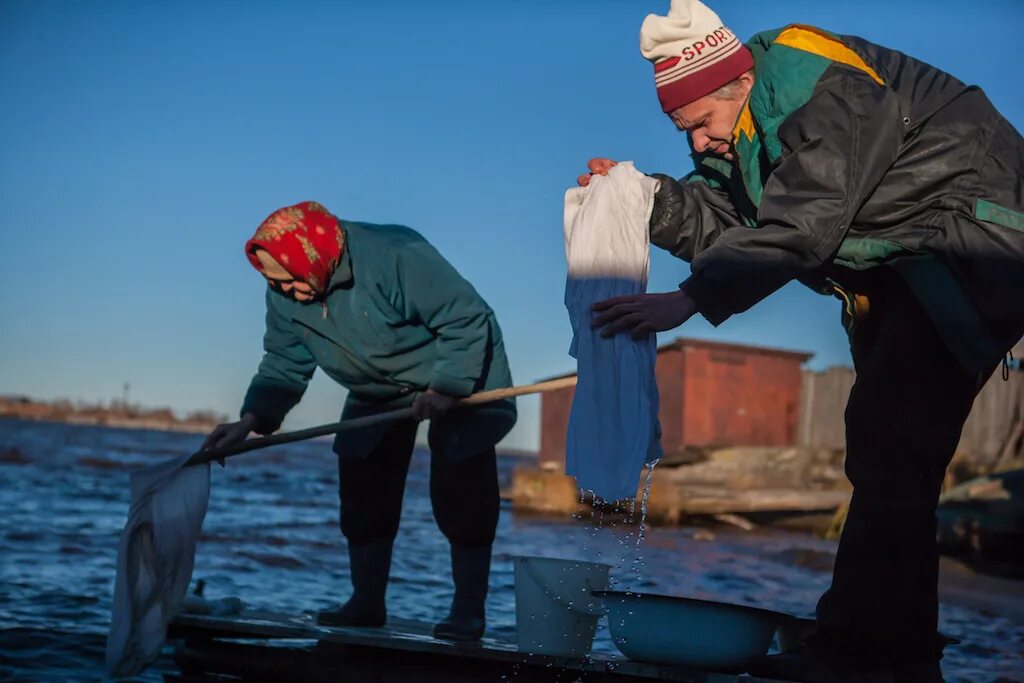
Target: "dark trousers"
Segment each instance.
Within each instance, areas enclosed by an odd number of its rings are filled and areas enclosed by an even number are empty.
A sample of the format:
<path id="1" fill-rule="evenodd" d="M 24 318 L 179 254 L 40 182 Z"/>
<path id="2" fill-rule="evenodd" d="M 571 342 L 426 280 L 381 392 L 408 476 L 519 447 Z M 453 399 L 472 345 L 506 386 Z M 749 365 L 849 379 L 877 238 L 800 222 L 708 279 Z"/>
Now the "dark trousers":
<path id="1" fill-rule="evenodd" d="M 941 649 L 937 646 L 938 566 L 935 512 L 946 468 L 952 458 L 974 398 L 988 376 L 972 376 L 962 369 L 943 343 L 921 306 L 899 278 L 891 273 L 867 287 L 871 310 L 850 335 L 857 378 L 846 409 L 846 474 L 855 488 L 835 561 L 832 585 L 819 602 L 817 610 L 821 632 L 838 635 L 848 648 L 876 656 L 900 659 L 941 657 Z"/>
<path id="2" fill-rule="evenodd" d="M 394 539 L 398 531 L 406 477 L 415 443 L 416 423 L 404 422 L 392 427 L 366 459 L 339 457 L 339 487 L 341 507 L 341 531 L 351 545 L 362 545 L 376 541 Z M 500 506 L 495 449 L 491 447 L 485 451 L 454 463 L 442 457 L 432 455 L 430 467 L 430 495 L 435 519 L 441 531 L 452 544 L 468 546 L 490 546 L 494 540 Z"/>

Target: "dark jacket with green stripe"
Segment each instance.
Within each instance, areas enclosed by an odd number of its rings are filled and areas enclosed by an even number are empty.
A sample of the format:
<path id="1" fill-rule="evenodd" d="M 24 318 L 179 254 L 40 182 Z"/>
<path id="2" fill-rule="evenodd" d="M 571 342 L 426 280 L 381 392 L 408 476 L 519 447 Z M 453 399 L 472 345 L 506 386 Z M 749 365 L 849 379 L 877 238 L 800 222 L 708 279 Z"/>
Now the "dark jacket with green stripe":
<path id="1" fill-rule="evenodd" d="M 342 420 L 410 406 L 416 394 L 428 388 L 460 398 L 478 392 L 512 385 L 501 332 L 492 310 L 475 290 L 422 236 L 405 226 L 342 222 L 346 247 L 323 302 L 303 304 L 268 288 L 264 356 L 246 395 L 241 413 L 252 413 L 258 417 L 257 432 L 267 434 L 279 428 L 285 414 L 299 401 L 316 367 L 349 390 Z M 458 409 L 431 423 L 429 439 L 433 454 L 456 460 L 475 454 L 497 443 L 517 420 L 514 399 L 471 408 Z M 385 426 L 338 434 L 334 451 L 343 456 L 366 457 L 389 427 Z"/>
<path id="2" fill-rule="evenodd" d="M 651 241 L 692 263 L 692 276 L 682 286 L 693 296 L 701 313 L 715 325 L 757 303 L 794 278 L 823 292 L 883 263 L 901 273 L 962 365 L 971 372 L 990 369 L 1024 332 L 1024 142 L 1018 132 L 997 112 L 982 91 L 910 57 L 854 37 L 833 35 L 812 27 L 792 26 L 756 35 L 748 44 L 754 56 L 756 81 L 734 130 L 735 163 L 695 154 L 695 172 L 678 182 L 663 175 L 651 223 Z"/>

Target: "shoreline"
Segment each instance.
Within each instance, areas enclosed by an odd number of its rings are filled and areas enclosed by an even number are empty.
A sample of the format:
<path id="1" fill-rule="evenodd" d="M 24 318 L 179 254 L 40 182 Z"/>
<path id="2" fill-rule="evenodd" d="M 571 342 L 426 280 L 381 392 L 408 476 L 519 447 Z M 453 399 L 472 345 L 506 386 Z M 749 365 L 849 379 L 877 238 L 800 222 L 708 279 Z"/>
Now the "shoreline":
<path id="1" fill-rule="evenodd" d="M 217 423 L 188 422 L 184 421 L 176 423 L 160 420 L 155 420 L 143 418 L 112 418 L 76 417 L 61 418 L 52 416 L 38 417 L 23 416 L 10 414 L 0 414 L 0 420 L 19 422 L 80 426 L 85 427 L 99 427 L 113 429 L 136 430 L 196 434 L 206 433 L 216 427 Z"/>
<path id="2" fill-rule="evenodd" d="M 80 427 L 97 427 L 109 429 L 134 430 L 201 435 L 207 434 L 220 423 L 212 423 L 186 422 L 174 423 L 141 419 L 116 419 L 105 422 L 93 418 L 79 419 L 62 419 L 54 417 L 43 417 L 37 418 L 6 414 L 0 414 L 0 421 L 21 422 L 39 424 L 70 425 Z M 524 460 L 537 460 L 539 456 L 537 452 L 513 448 L 503 448 L 499 446 L 495 449 L 499 456 Z M 309 441 L 333 441 L 333 434 L 311 439 Z M 417 443 L 416 448 L 426 448 L 426 443 Z"/>

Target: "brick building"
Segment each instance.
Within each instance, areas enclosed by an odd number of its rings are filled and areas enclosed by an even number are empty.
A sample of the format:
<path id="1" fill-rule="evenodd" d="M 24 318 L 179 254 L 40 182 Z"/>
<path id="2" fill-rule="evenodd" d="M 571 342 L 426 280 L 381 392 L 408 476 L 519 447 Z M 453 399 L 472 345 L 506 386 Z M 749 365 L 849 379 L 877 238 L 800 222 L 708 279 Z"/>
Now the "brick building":
<path id="1" fill-rule="evenodd" d="M 666 454 L 679 453 L 687 447 L 732 446 L 785 446 L 797 444 L 802 365 L 812 354 L 744 345 L 681 338 L 657 348 L 656 370 L 660 399 L 662 442 Z M 541 395 L 541 462 L 564 463 L 566 434 L 574 389 L 569 388 Z"/>

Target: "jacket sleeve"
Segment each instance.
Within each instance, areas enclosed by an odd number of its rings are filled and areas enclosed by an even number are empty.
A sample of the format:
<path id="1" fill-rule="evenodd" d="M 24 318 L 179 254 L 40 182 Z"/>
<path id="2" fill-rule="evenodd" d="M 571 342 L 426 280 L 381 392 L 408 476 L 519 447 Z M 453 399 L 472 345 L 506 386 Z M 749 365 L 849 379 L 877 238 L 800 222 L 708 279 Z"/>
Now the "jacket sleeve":
<path id="1" fill-rule="evenodd" d="M 742 186 L 738 169 L 726 160 L 693 153 L 695 170 L 679 181 L 664 174 L 652 174 L 660 183 L 655 199 L 650 225 L 651 242 L 688 262 L 713 243 L 724 230 L 741 225 L 742 220 L 736 209 L 736 198 L 729 195 L 728 188 L 735 185 Z"/>
<path id="2" fill-rule="evenodd" d="M 892 91 L 857 73 L 844 73 L 837 76 L 780 126 L 781 160 L 766 182 L 758 212 L 758 228 L 725 229 L 711 247 L 699 253 L 692 263 L 692 276 L 681 286 L 693 297 L 701 314 L 717 326 L 733 314 L 747 310 L 791 280 L 812 275 L 832 258 L 848 231 L 851 222 L 895 160 L 904 134 L 898 100 Z"/>
<path id="3" fill-rule="evenodd" d="M 316 368 L 316 363 L 291 323 L 282 316 L 273 306 L 270 299 L 272 295 L 268 289 L 267 298 L 266 329 L 264 337 L 264 355 L 246 394 L 240 414 L 253 413 L 257 418 L 256 433 L 269 434 L 279 429 L 285 416 L 300 400 Z"/>
<path id="4" fill-rule="evenodd" d="M 399 254 L 398 270 L 405 317 L 424 325 L 436 335 L 437 354 L 428 385 L 433 391 L 462 398 L 471 394 L 482 376 L 491 348 L 490 308 L 476 291 L 435 248 L 425 241 L 416 241 L 405 246 Z"/>
<path id="5" fill-rule="evenodd" d="M 692 262 L 697 255 L 714 243 L 724 230 L 739 225 L 739 219 L 734 210 L 727 194 L 710 186 L 700 178 L 688 177 L 681 182 L 662 174 L 651 174 L 661 182 L 655 197 L 655 207 L 650 225 L 650 239 L 653 244 L 688 262 Z"/>

